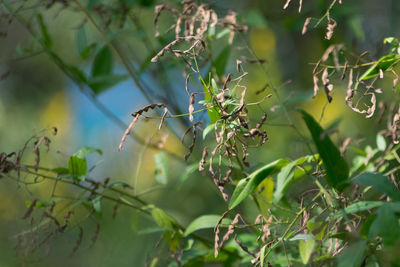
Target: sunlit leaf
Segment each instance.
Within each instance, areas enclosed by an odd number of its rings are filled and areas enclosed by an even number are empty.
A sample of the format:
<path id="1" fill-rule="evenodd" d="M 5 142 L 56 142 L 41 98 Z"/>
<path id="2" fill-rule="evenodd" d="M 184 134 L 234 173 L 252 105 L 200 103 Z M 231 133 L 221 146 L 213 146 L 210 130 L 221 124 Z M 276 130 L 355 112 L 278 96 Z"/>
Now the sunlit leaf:
<path id="1" fill-rule="evenodd" d="M 268 209 L 270 208 L 273 198 L 274 182 L 272 177 L 269 177 L 265 179 L 257 186 L 256 193 L 256 199 L 258 204 L 261 212 L 265 218 L 268 213 Z"/>
<path id="2" fill-rule="evenodd" d="M 385 71 L 391 67 L 393 67 L 397 64 L 400 59 L 400 55 L 396 54 L 390 54 L 380 58 L 378 62 L 372 65 L 359 79 L 360 80 L 366 80 L 375 77 L 379 75 L 380 71 Z"/>
<path id="3" fill-rule="evenodd" d="M 385 150 L 387 145 L 386 142 L 385 138 L 382 135 L 378 134 L 376 138 L 377 147 L 380 151 L 384 151 Z"/>
<path id="4" fill-rule="evenodd" d="M 156 181 L 162 184 L 167 184 L 168 180 L 168 175 L 169 171 L 168 160 L 166 153 L 162 151 L 162 152 L 159 153 L 154 155 L 155 164 L 156 166 L 154 172 Z"/>
<path id="5" fill-rule="evenodd" d="M 77 156 L 72 156 L 69 158 L 68 165 L 69 171 L 73 178 L 73 179 L 80 180 L 84 180 L 87 170 L 87 162 L 85 158 L 81 158 Z"/>
<path id="6" fill-rule="evenodd" d="M 303 264 L 307 264 L 315 247 L 316 243 L 317 242 L 313 239 L 308 239 L 306 240 L 300 240 L 299 243 L 299 250 L 300 254 Z"/>

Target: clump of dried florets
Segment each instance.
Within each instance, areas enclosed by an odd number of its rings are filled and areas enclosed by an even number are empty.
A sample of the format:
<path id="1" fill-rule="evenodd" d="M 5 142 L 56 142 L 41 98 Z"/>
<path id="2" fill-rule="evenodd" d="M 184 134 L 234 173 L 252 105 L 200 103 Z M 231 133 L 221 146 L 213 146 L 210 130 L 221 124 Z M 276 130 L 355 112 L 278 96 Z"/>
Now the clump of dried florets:
<path id="1" fill-rule="evenodd" d="M 237 24 L 236 13 L 231 11 L 222 19 L 218 18 L 216 12 L 208 7 L 206 4 L 197 5 L 194 0 L 186 0 L 181 2 L 183 5 L 182 10 L 176 9 L 164 4 L 155 6 L 155 11 L 154 26 L 156 31 L 155 35 L 159 37 L 158 22 L 160 17 L 163 12 L 167 12 L 174 17 L 174 22 L 167 30 L 167 32 L 175 29 L 175 39 L 163 48 L 157 55 L 153 57 L 151 61 L 155 62 L 167 52 L 179 57 L 187 55 L 191 56 L 194 48 L 199 48 L 198 54 L 204 49 L 206 44 L 205 40 L 207 36 L 207 32 L 219 25 L 230 30 L 229 43 L 232 43 L 236 32 L 246 32 L 248 27 Z M 189 44 L 189 48 L 180 49 L 174 48 L 180 43 L 185 43 Z"/>

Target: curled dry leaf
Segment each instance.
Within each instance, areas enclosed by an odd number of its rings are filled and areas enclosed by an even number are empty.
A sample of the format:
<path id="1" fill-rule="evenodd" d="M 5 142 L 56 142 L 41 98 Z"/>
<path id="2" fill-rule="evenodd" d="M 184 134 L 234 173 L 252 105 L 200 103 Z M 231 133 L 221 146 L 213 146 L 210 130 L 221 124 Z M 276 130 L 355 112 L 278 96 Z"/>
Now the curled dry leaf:
<path id="1" fill-rule="evenodd" d="M 198 93 L 196 92 L 195 92 L 191 94 L 190 97 L 188 110 L 189 112 L 189 118 L 190 122 L 193 122 L 193 116 L 194 106 L 193 106 L 195 102 L 195 95 Z"/>
<path id="2" fill-rule="evenodd" d="M 302 35 L 306 34 L 307 30 L 307 28 L 312 18 L 311 17 L 307 17 L 303 26 L 302 31 Z"/>
<path id="3" fill-rule="evenodd" d="M 284 9 L 286 9 L 289 5 L 291 1 L 292 0 L 287 0 L 283 8 Z"/>
<path id="4" fill-rule="evenodd" d="M 137 114 L 129 125 L 127 129 L 126 129 L 119 145 L 119 150 L 120 152 L 123 148 L 123 145 L 126 140 L 126 139 L 130 132 L 133 127 L 139 118 L 140 114 Z"/>
<path id="5" fill-rule="evenodd" d="M 220 219 L 218 221 L 215 227 L 214 228 L 215 237 L 214 240 L 214 253 L 215 259 L 218 255 L 219 243 L 219 238 L 220 226 L 222 222 L 223 219 L 229 214 L 229 210 L 225 212 L 224 212 Z"/>
<path id="6" fill-rule="evenodd" d="M 321 79 L 324 86 L 325 92 L 326 95 L 329 103 L 332 101 L 332 97 L 330 95 L 331 90 L 332 92 L 333 86 L 328 78 L 328 69 L 326 68 L 324 68 Z"/>
<path id="7" fill-rule="evenodd" d="M 331 19 L 332 20 L 328 23 L 327 27 L 327 31 L 326 34 L 325 39 L 329 40 L 331 39 L 335 29 L 337 25 L 336 21 Z"/>
<path id="8" fill-rule="evenodd" d="M 160 130 L 162 126 L 166 116 L 168 112 L 168 110 L 165 106 L 164 109 L 164 111 L 160 121 L 159 127 L 158 129 Z"/>
<path id="9" fill-rule="evenodd" d="M 343 156 L 346 151 L 347 148 L 351 141 L 351 139 L 349 136 L 348 139 L 347 137 L 340 148 L 340 152 L 342 156 Z"/>
<path id="10" fill-rule="evenodd" d="M 204 170 L 204 166 L 206 163 L 206 158 L 208 154 L 207 149 L 207 147 L 204 147 L 202 154 L 202 155 L 199 165 L 199 171 L 203 171 Z"/>

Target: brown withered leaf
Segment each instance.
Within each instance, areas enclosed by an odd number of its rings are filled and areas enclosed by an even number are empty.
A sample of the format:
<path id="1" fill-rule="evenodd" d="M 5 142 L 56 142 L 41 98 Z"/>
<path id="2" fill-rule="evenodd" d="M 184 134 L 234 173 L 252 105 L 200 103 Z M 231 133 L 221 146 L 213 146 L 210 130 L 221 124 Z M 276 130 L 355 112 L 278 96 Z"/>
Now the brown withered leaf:
<path id="1" fill-rule="evenodd" d="M 287 0 L 283 8 L 284 9 L 286 9 L 289 5 L 291 1 L 292 0 Z"/>
<path id="2" fill-rule="evenodd" d="M 129 125 L 127 129 L 125 131 L 122 137 L 121 141 L 119 145 L 119 150 L 120 152 L 123 148 L 123 145 L 127 138 L 127 137 L 129 134 L 131 130 L 137 121 L 138 121 L 140 114 L 137 114 Z"/>
<path id="3" fill-rule="evenodd" d="M 166 116 L 168 112 L 168 110 L 165 106 L 164 109 L 164 111 L 160 121 L 159 127 L 158 129 L 160 130 L 162 126 Z"/>
<path id="4" fill-rule="evenodd" d="M 313 96 L 314 98 L 317 94 L 319 90 L 319 84 L 318 86 L 319 79 L 315 73 L 313 76 L 314 92 Z"/>
<path id="5" fill-rule="evenodd" d="M 195 92 L 190 95 L 189 104 L 188 110 L 189 112 L 189 118 L 190 122 L 193 122 L 193 115 L 195 100 L 195 95 L 198 93 L 196 92 Z"/>
<path id="6" fill-rule="evenodd" d="M 302 30 L 302 35 L 306 34 L 307 30 L 307 28 L 312 18 L 311 17 L 307 17 L 304 23 Z"/>
<path id="7" fill-rule="evenodd" d="M 208 154 L 207 149 L 207 147 L 204 147 L 202 154 L 202 155 L 199 165 L 199 171 L 203 171 L 204 170 L 204 166 L 206 163 L 206 158 Z"/>
<path id="8" fill-rule="evenodd" d="M 333 86 L 328 78 L 328 68 L 324 68 L 321 78 L 323 85 L 324 85 L 325 93 L 327 97 L 329 104 L 332 100 L 332 97 L 330 95 L 331 90 L 332 92 Z"/>
<path id="9" fill-rule="evenodd" d="M 325 39 L 329 40 L 331 39 L 335 29 L 337 25 L 337 22 L 335 20 L 331 20 L 328 24 L 327 26 L 327 30 L 326 34 Z"/>
<path id="10" fill-rule="evenodd" d="M 349 136 L 348 139 L 347 137 L 340 148 L 340 152 L 342 156 L 343 156 L 346 151 L 347 148 L 351 141 L 351 139 Z"/>
<path id="11" fill-rule="evenodd" d="M 218 255 L 219 245 L 219 238 L 220 226 L 224 218 L 229 214 L 229 210 L 225 212 L 224 212 L 220 219 L 218 221 L 215 227 L 214 228 L 215 237 L 214 238 L 214 253 L 215 259 Z"/>

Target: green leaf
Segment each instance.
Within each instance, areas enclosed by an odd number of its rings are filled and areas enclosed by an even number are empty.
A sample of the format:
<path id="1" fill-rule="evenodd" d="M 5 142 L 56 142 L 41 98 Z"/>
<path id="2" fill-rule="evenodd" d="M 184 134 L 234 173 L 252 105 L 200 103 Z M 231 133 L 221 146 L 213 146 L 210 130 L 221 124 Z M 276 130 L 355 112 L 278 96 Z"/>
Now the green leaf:
<path id="1" fill-rule="evenodd" d="M 379 192 L 385 194 L 391 198 L 395 201 L 400 201 L 400 193 L 396 188 L 388 179 L 388 178 L 383 175 L 379 173 L 375 173 L 365 172 L 367 173 L 363 173 L 350 181 L 353 183 L 356 183 L 365 186 L 370 186 L 372 187 Z"/>
<path id="2" fill-rule="evenodd" d="M 296 170 L 295 166 L 301 165 L 307 161 L 308 162 L 315 159 L 319 159 L 317 155 L 313 156 L 308 156 L 302 157 L 294 161 L 293 161 L 284 167 L 282 169 L 279 173 L 277 177 L 276 189 L 274 193 L 274 199 L 273 197 L 274 202 L 279 202 L 284 195 L 288 188 L 290 184 L 294 182 L 294 181 L 307 173 L 303 172 L 305 171 L 299 172 L 295 175 Z"/>
<path id="3" fill-rule="evenodd" d="M 271 205 L 273 198 L 274 181 L 272 177 L 267 177 L 257 186 L 256 195 L 256 200 L 260 209 L 262 215 L 266 218 L 267 218 L 268 211 Z"/>
<path id="4" fill-rule="evenodd" d="M 41 14 L 38 14 L 37 17 L 40 27 L 42 34 L 42 39 L 43 43 L 46 48 L 50 49 L 52 45 L 52 41 L 51 37 L 48 32 L 47 26 L 45 24 L 43 20 L 43 18 Z"/>
<path id="5" fill-rule="evenodd" d="M 360 266 L 364 258 L 364 252 L 367 248 L 367 245 L 365 240 L 360 240 L 349 247 L 344 249 L 344 250 L 340 255 L 338 261 L 338 267 L 339 267 Z"/>
<path id="6" fill-rule="evenodd" d="M 370 230 L 368 236 L 370 240 L 375 240 L 376 237 L 379 236 L 383 239 L 383 243 L 389 245 L 394 245 L 399 238 L 400 234 L 400 228 L 398 218 L 395 214 L 396 210 L 395 211 L 389 203 L 381 206 L 377 212 L 377 216 L 371 225 Z"/>
<path id="7" fill-rule="evenodd" d="M 113 59 L 112 54 L 108 46 L 104 46 L 97 54 L 94 60 L 92 67 L 92 77 L 93 77 L 112 74 L 111 73 L 113 65 Z"/>
<path id="8" fill-rule="evenodd" d="M 69 158 L 68 165 L 69 171 L 72 176 L 72 178 L 77 180 L 81 180 L 81 181 L 85 179 L 85 177 L 87 170 L 87 163 L 86 159 L 78 157 L 79 156 L 72 156 Z"/>
<path id="9" fill-rule="evenodd" d="M 121 82 L 125 80 L 130 76 L 126 75 L 108 74 L 107 74 L 106 75 L 102 75 L 96 76 L 88 80 L 88 85 L 92 90 L 95 94 L 99 94 L 111 88 Z"/>
<path id="10" fill-rule="evenodd" d="M 396 65 L 400 59 L 400 55 L 396 54 L 390 54 L 380 58 L 379 61 L 372 65 L 359 79 L 360 80 L 365 80 L 378 76 L 380 72 L 380 70 L 384 72 L 385 71 L 391 67 Z M 356 89 L 358 84 L 357 82 Z"/>
<path id="11" fill-rule="evenodd" d="M 204 215 L 197 218 L 190 223 L 183 235 L 185 237 L 196 231 L 203 229 L 205 229 L 214 228 L 218 222 L 221 217 L 220 215 Z M 224 218 L 221 223 L 221 227 L 227 227 L 231 222 L 232 221 L 228 218 Z"/>
<path id="12" fill-rule="evenodd" d="M 270 163 L 250 174 L 248 178 L 240 180 L 234 191 L 231 199 L 229 205 L 229 209 L 232 209 L 238 205 L 251 194 L 264 179 L 280 171 L 282 167 L 283 167 L 289 163 L 289 161 L 284 159 L 280 159 Z"/>
<path id="13" fill-rule="evenodd" d="M 169 171 L 168 160 L 166 153 L 162 151 L 162 152 L 159 153 L 154 155 L 155 164 L 156 166 L 154 172 L 156 181 L 160 183 L 161 184 L 167 184 L 168 180 L 168 175 Z"/>
<path id="14" fill-rule="evenodd" d="M 168 229 L 163 232 L 163 233 L 170 250 L 174 252 L 178 249 L 179 249 L 182 236 L 179 230 L 179 228 L 178 224 L 175 219 L 166 213 L 162 210 L 158 208 L 152 208 L 151 214 L 153 218 L 159 227 Z"/>
<path id="15" fill-rule="evenodd" d="M 151 214 L 153 218 L 159 227 L 165 228 L 168 229 L 173 230 L 178 227 L 176 226 L 178 225 L 175 219 L 163 211 L 162 209 L 154 207 L 151 211 Z"/>
<path id="16" fill-rule="evenodd" d="M 400 45 L 398 39 L 393 37 L 389 37 L 384 39 L 384 44 L 388 43 L 392 46 L 391 51 L 393 53 L 395 53 L 400 54 Z"/>
<path id="17" fill-rule="evenodd" d="M 203 130 L 203 140 L 205 139 L 208 134 L 209 133 L 214 130 L 215 126 L 215 124 L 211 123 Z"/>
<path id="18" fill-rule="evenodd" d="M 300 254 L 303 264 L 307 264 L 315 247 L 316 243 L 317 242 L 313 239 L 308 239 L 306 240 L 300 240 L 299 245 L 299 250 Z"/>
<path id="19" fill-rule="evenodd" d="M 303 110 L 299 110 L 303 116 L 303 118 L 310 132 L 311 132 L 312 138 L 317 148 L 319 154 L 322 159 L 324 165 L 326 169 L 327 174 L 326 179 L 329 185 L 336 189 L 341 190 L 345 187 L 346 183 L 349 173 L 349 168 L 347 164 L 336 147 L 331 140 L 328 134 L 324 134 L 324 131 L 320 125 L 315 121 L 313 117 Z"/>
<path id="20" fill-rule="evenodd" d="M 62 65 L 62 69 L 63 67 L 65 70 L 72 79 L 79 84 L 83 83 L 86 84 L 87 84 L 87 80 L 88 82 L 86 75 L 78 68 L 74 66 L 66 65 Z"/>
<path id="21" fill-rule="evenodd" d="M 94 153 L 98 153 L 98 154 L 102 155 L 102 151 L 103 150 L 92 147 L 84 146 L 86 147 L 83 147 L 76 152 L 75 152 L 73 156 L 75 156 L 79 158 L 84 159 L 90 154 Z"/>
<path id="22" fill-rule="evenodd" d="M 376 138 L 377 147 L 380 151 L 384 151 L 385 150 L 387 146 L 386 141 L 384 137 L 382 135 L 378 134 Z"/>
<path id="23" fill-rule="evenodd" d="M 308 240 L 313 239 L 314 241 L 315 237 L 313 235 L 307 234 L 298 234 L 293 237 L 288 240 L 291 241 L 304 240 Z"/>
<path id="24" fill-rule="evenodd" d="M 324 236 L 326 227 L 327 227 L 327 224 L 321 221 L 316 222 L 310 221 L 308 221 L 306 225 L 310 232 L 314 235 L 317 240 L 322 240 Z"/>

